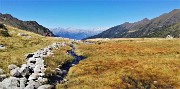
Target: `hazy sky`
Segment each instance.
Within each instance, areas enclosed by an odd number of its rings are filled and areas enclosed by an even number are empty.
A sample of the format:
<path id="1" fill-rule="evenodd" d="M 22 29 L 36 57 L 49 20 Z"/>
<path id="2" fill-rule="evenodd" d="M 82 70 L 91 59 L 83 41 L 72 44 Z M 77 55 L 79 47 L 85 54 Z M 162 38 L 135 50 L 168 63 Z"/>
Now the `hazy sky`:
<path id="1" fill-rule="evenodd" d="M 169 12 L 174 9 L 180 8 L 180 0 L 0 0 L 0 12 L 4 14 L 5 13 L 6 13 L 10 14 L 19 19 L 24 20 L 34 20 L 38 22 L 40 24 L 46 27 L 52 28 L 57 27 L 65 27 L 84 28 L 88 29 L 86 28 L 110 27 L 121 24 L 125 22 L 134 22 L 142 19 L 147 17 L 147 18 L 151 19 L 165 13 Z"/>

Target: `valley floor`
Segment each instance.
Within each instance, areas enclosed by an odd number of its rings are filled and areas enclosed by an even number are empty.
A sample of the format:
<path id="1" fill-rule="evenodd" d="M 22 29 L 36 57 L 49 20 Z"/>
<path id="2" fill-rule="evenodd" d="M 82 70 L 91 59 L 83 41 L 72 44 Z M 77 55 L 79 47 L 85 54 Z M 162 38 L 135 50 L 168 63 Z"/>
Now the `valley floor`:
<path id="1" fill-rule="evenodd" d="M 67 78 L 69 81 L 63 84 L 56 85 L 58 89 L 64 88 L 73 89 L 179 89 L 180 87 L 180 39 L 166 39 L 150 38 L 152 39 L 142 38 L 135 39 L 131 38 L 127 39 L 121 38 L 123 39 L 104 39 L 88 40 L 95 44 L 85 44 L 77 43 L 76 48 L 76 54 L 86 57 L 84 60 L 80 61 L 80 63 L 70 68 Z"/>
<path id="2" fill-rule="evenodd" d="M 85 40 L 88 42 L 74 42 L 75 50 L 77 57 L 81 57 L 85 58 L 78 63 L 70 68 L 66 77 L 68 81 L 62 84 L 59 84 L 55 87 L 58 89 L 93 89 L 180 89 L 180 39 L 173 39 L 151 38 L 122 38 L 120 39 L 97 39 Z M 4 37 L 0 36 L 0 44 L 3 44 L 5 48 L 0 50 L 0 66 L 5 72 L 9 74 L 8 65 L 13 64 L 20 65 L 26 62 L 24 56 L 26 53 L 30 53 L 45 47 L 55 42 L 70 42 L 70 40 L 60 39 L 48 37 L 44 37 L 39 35 L 24 31 L 8 26 L 7 26 L 10 37 Z M 67 46 L 61 47 L 58 49 L 53 50 L 53 54 L 49 56 L 44 59 L 45 63 L 47 66 L 46 74 L 55 74 L 53 70 L 59 66 L 64 64 L 73 60 L 72 56 L 67 55 L 67 50 L 70 50 L 71 45 L 67 43 Z M 29 35 L 27 36 L 18 36 L 17 33 L 24 33 Z"/>

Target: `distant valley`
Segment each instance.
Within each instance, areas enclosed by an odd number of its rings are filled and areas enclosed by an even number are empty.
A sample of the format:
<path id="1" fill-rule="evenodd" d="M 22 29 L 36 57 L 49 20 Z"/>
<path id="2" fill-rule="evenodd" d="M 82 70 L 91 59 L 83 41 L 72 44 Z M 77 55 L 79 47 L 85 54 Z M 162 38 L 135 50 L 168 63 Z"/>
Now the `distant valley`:
<path id="1" fill-rule="evenodd" d="M 86 38 L 91 36 L 96 35 L 107 29 L 108 28 L 100 28 L 88 29 L 84 29 L 70 28 L 64 28 L 58 27 L 60 28 L 49 28 L 53 33 L 55 36 L 60 37 L 68 38 L 73 39 L 77 39 L 78 40 Z"/>

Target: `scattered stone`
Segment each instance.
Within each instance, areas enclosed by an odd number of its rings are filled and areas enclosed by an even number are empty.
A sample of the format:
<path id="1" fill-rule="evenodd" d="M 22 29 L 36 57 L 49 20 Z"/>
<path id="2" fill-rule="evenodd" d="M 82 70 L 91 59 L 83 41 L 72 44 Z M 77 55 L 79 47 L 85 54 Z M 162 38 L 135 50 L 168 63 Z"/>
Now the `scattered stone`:
<path id="1" fill-rule="evenodd" d="M 158 83 L 156 82 L 158 81 L 154 81 L 154 84 Z"/>
<path id="2" fill-rule="evenodd" d="M 173 36 L 169 35 L 167 35 L 166 38 L 169 39 L 173 39 Z"/>
<path id="3" fill-rule="evenodd" d="M 0 44 L 0 49 L 5 49 L 5 46 L 2 44 Z"/>

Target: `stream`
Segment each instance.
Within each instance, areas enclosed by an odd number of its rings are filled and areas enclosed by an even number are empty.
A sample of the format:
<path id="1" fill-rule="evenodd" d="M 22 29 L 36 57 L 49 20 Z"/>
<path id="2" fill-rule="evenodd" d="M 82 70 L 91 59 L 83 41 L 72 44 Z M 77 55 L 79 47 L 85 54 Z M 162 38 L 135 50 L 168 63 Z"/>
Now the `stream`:
<path id="1" fill-rule="evenodd" d="M 75 45 L 73 42 L 71 45 L 70 43 L 71 50 L 67 50 L 67 55 L 69 55 L 73 57 L 73 61 L 71 62 L 67 62 L 65 63 L 61 66 L 60 66 L 57 68 L 56 69 L 57 74 L 56 75 L 52 75 L 48 77 L 49 83 L 49 84 L 56 85 L 56 83 L 63 83 L 67 81 L 65 78 L 68 73 L 69 69 L 75 65 L 79 63 L 79 61 L 83 60 L 84 58 L 85 60 L 85 57 L 77 55 L 75 52 Z"/>

